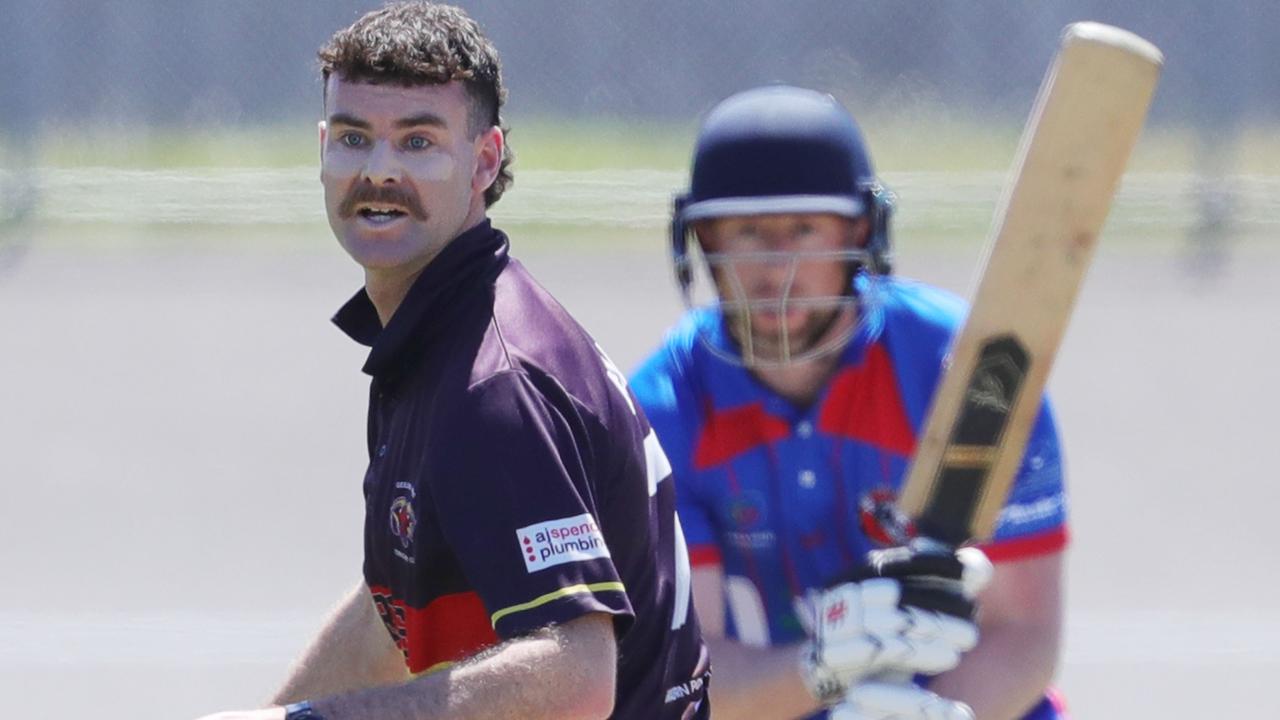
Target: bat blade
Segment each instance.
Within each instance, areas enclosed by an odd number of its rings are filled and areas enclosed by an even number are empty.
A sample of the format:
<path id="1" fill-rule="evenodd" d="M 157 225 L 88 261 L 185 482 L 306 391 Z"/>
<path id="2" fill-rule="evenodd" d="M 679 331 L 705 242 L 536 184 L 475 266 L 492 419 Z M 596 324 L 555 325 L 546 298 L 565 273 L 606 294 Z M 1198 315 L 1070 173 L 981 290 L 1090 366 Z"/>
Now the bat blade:
<path id="1" fill-rule="evenodd" d="M 932 403 L 899 502 L 899 510 L 914 521 L 919 534 L 954 546 L 990 537 L 1022 459 L 1048 376 L 1123 170 L 1140 133 L 1164 58 L 1154 45 L 1127 31 L 1096 23 L 1078 23 L 1067 27 L 1058 53 L 1043 82 L 1021 140 L 1011 179 L 997 210 L 984 268 L 969 316 L 949 352 L 949 363 Z"/>

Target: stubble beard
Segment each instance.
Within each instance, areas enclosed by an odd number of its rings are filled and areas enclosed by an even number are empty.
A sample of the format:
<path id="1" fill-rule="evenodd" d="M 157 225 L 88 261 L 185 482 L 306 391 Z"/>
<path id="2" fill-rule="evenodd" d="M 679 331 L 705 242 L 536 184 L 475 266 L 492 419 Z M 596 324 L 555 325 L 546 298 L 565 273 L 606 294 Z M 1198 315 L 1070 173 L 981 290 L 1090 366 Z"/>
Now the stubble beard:
<path id="1" fill-rule="evenodd" d="M 818 349 L 838 330 L 842 317 L 853 312 L 852 307 L 839 306 L 824 310 L 815 310 L 808 314 L 797 327 L 788 329 L 784 321 L 776 330 L 764 331 L 754 328 L 744 321 L 745 316 L 739 312 L 734 313 L 729 323 L 736 341 L 745 350 L 744 333 L 751 332 L 752 354 L 755 359 L 771 362 L 782 362 L 784 358 L 784 333 L 786 337 L 786 357 L 795 358 Z"/>

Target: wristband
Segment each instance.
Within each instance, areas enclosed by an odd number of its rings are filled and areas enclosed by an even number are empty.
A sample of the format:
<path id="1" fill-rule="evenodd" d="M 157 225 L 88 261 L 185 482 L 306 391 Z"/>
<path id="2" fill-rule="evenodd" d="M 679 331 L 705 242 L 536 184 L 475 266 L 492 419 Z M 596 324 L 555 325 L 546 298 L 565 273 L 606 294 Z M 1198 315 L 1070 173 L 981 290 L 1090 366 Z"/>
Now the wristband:
<path id="1" fill-rule="evenodd" d="M 323 716 L 314 710 L 309 701 L 303 701 L 285 706 L 286 715 L 284 720 L 324 720 Z"/>

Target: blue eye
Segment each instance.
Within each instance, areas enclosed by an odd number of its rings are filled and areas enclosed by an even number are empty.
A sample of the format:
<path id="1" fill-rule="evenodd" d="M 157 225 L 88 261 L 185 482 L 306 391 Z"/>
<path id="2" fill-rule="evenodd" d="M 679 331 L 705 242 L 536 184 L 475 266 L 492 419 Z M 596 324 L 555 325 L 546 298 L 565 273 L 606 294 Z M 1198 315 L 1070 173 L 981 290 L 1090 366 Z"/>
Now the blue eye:
<path id="1" fill-rule="evenodd" d="M 339 139 L 340 143 L 348 147 L 358 147 L 363 144 L 364 138 L 357 133 L 349 132 L 341 135 Z"/>
<path id="2" fill-rule="evenodd" d="M 423 150 L 430 147 L 431 143 L 428 139 L 422 136 L 411 136 L 406 143 L 409 149 L 416 150 Z"/>

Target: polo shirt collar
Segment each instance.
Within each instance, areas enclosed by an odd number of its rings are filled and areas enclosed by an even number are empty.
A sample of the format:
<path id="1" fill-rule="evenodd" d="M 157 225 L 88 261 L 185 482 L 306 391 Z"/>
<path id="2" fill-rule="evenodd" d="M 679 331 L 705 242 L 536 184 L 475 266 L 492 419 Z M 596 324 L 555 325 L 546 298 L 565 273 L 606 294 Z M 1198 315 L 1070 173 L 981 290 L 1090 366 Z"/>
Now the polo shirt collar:
<path id="1" fill-rule="evenodd" d="M 412 285 L 386 327 L 382 327 L 375 308 L 365 289 L 361 288 L 333 317 L 333 322 L 353 340 L 372 349 L 362 369 L 365 373 L 380 379 L 391 379 L 410 365 L 436 330 L 447 324 L 460 309 L 458 301 L 467 294 L 489 286 L 507 263 L 509 242 L 505 234 L 491 226 L 491 222 L 486 219 L 449 242 L 428 264 Z"/>

